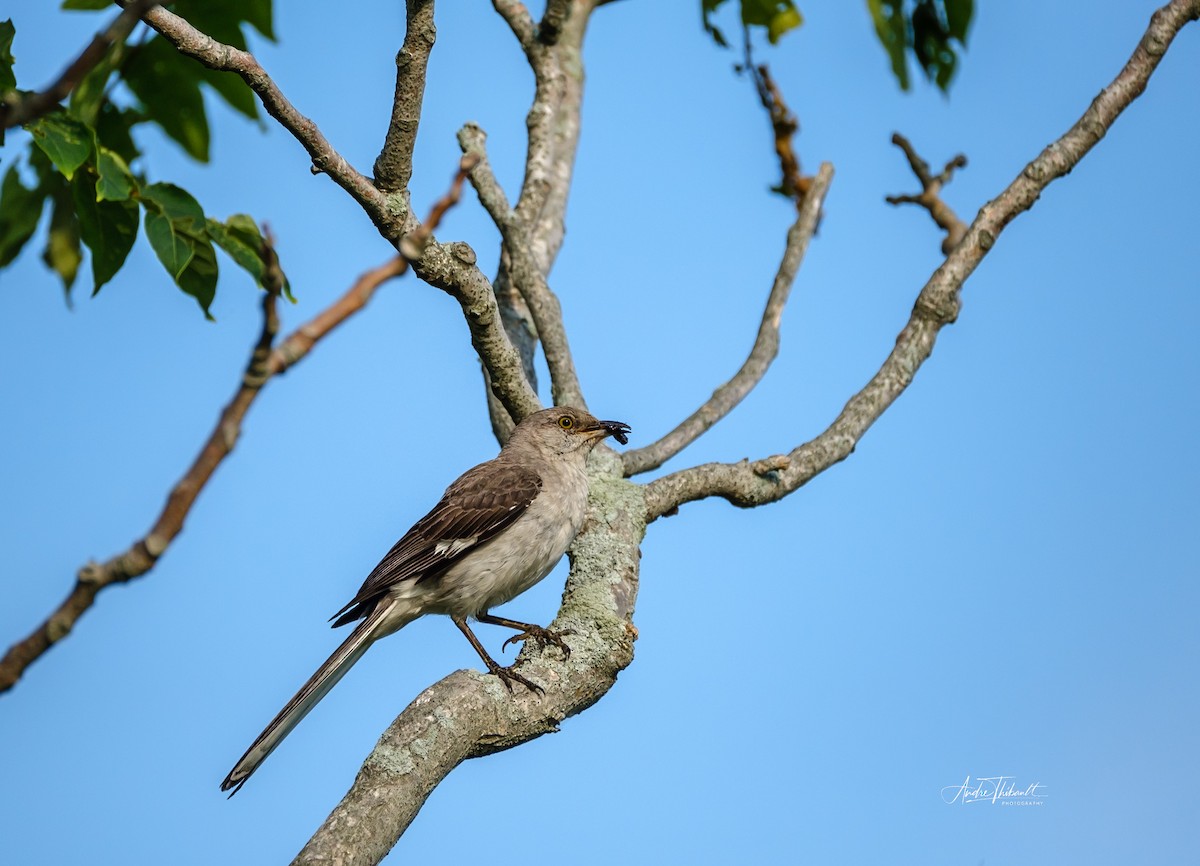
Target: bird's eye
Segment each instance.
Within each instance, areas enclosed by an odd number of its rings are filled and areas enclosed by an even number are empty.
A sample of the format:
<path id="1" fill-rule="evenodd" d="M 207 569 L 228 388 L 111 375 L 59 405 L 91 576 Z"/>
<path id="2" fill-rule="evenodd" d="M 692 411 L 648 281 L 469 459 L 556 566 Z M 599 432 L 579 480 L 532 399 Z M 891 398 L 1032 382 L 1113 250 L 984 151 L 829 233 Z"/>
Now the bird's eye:
<path id="1" fill-rule="evenodd" d="M 560 417 L 558 422 L 560 427 L 566 430 L 572 429 L 574 425 L 573 419 L 569 416 L 564 415 Z"/>

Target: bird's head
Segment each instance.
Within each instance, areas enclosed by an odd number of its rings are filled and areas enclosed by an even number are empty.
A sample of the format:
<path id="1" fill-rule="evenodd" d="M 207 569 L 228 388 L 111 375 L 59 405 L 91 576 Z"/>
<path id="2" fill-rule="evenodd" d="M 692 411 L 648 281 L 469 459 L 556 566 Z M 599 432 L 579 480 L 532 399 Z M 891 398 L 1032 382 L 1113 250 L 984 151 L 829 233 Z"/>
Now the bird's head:
<path id="1" fill-rule="evenodd" d="M 556 453 L 563 454 L 582 450 L 585 454 L 610 435 L 622 444 L 627 444 L 630 427 L 622 422 L 600 420 L 585 411 L 570 407 L 553 407 L 532 414 L 523 419 L 514 430 L 510 442 L 527 442 Z"/>

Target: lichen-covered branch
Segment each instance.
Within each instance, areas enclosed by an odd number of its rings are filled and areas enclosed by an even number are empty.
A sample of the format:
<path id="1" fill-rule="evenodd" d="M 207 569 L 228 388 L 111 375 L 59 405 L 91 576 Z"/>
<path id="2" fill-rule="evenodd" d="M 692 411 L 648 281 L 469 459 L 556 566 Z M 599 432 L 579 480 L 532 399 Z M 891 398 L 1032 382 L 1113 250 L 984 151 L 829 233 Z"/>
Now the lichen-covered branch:
<path id="1" fill-rule="evenodd" d="M 379 862 L 390 850 L 436 786 L 462 761 L 514 747 L 558 728 L 560 722 L 599 701 L 632 660 L 636 631 L 632 620 L 638 587 L 639 545 L 645 529 L 641 487 L 620 478 L 619 460 L 611 451 L 593 458 L 590 517 L 571 550 L 572 566 L 562 606 L 551 628 L 569 631 L 570 658 L 565 660 L 556 649 L 539 650 L 527 644 L 522 653 L 522 674 L 545 687 L 545 695 L 508 693 L 497 678 L 474 671 L 458 671 L 425 690 L 387 729 L 366 760 L 347 794 L 296 858 L 292 866 L 337 863 L 346 866 L 365 866 Z"/>
<path id="2" fill-rule="evenodd" d="M 468 175 L 484 207 L 501 233 L 508 262 L 508 274 L 519 290 L 529 310 L 541 340 L 551 378 L 553 404 L 586 408 L 586 402 L 582 393 L 563 321 L 560 304 L 533 256 L 530 237 L 508 201 L 492 171 L 486 155 L 486 134 L 478 125 L 468 124 L 461 129 L 458 137 L 464 153 L 477 159 Z"/>
<path id="3" fill-rule="evenodd" d="M 624 452 L 625 473 L 630 476 L 655 469 L 680 452 L 734 409 L 759 383 L 778 354 L 782 314 L 809 242 L 815 232 L 823 204 L 833 176 L 833 166 L 827 163 L 822 165 L 815 178 L 810 178 L 797 218 L 789 230 L 784 252 L 765 306 L 757 335 L 748 357 L 734 376 L 716 390 L 706 402 L 664 437 L 646 446 Z"/>
<path id="4" fill-rule="evenodd" d="M 911 168 L 922 186 L 922 191 L 917 194 L 887 196 L 885 200 L 890 204 L 913 203 L 927 210 L 933 220 L 946 234 L 941 248 L 944 255 L 948 255 L 966 234 L 967 226 L 941 198 L 941 190 L 952 178 L 954 171 L 967 165 L 966 155 L 958 154 L 948 161 L 942 171 L 936 175 L 932 174 L 926 161 L 921 158 L 908 140 L 899 133 L 893 133 L 892 142 L 904 152 Z"/>
<path id="5" fill-rule="evenodd" d="M 436 30 L 434 23 L 434 0 L 408 0 L 406 33 L 396 60 L 397 74 L 391 119 L 384 145 L 374 164 L 375 184 L 379 189 L 390 192 L 405 189 L 412 177 L 412 156 L 421 116 L 428 60 L 435 42 Z"/>
<path id="6" fill-rule="evenodd" d="M 134 0 L 118 14 L 108 27 L 96 35 L 86 48 L 64 71 L 56 81 L 43 90 L 22 96 L 14 91 L 6 95 L 0 103 L 0 144 L 3 144 L 3 130 L 26 124 L 51 111 L 77 87 L 91 70 L 99 63 L 113 46 L 122 43 L 128 36 L 143 14 L 158 4 L 158 0 Z"/>
<path id="7" fill-rule="evenodd" d="M 543 278 L 548 277 L 565 235 L 564 217 L 579 137 L 583 82 L 582 43 L 588 19 L 594 6 L 592 0 L 569 0 L 548 11 L 556 29 L 553 39 L 541 40 L 539 30 L 524 4 L 510 0 L 493 0 L 493 6 L 509 25 L 528 60 L 535 77 L 535 95 L 527 117 L 528 138 L 524 179 L 513 209 L 529 237 L 530 252 Z M 510 339 L 519 352 L 531 387 L 537 386 L 534 358 L 540 336 L 534 317 L 510 273 L 511 262 L 506 252 L 493 285 L 502 318 Z M 488 407 L 497 436 L 502 442 L 512 424 L 491 400 Z"/>
<path id="8" fill-rule="evenodd" d="M 648 521 L 672 513 L 684 503 L 717 495 L 741 507 L 751 507 L 781 499 L 853 452 L 856 443 L 908 385 L 932 351 L 939 330 L 957 318 L 962 285 L 992 247 L 1008 223 L 1033 205 L 1049 183 L 1066 174 L 1095 146 L 1119 116 L 1144 90 L 1150 77 L 1182 26 L 1200 17 L 1200 0 L 1174 0 L 1154 13 L 1149 26 L 1126 65 L 1065 134 L 1045 148 L 998 197 L 983 206 L 962 240 L 951 252 L 919 293 L 911 316 L 879 371 L 848 403 L 831 425 L 821 434 L 787 454 L 733 464 L 713 463 L 688 468 L 651 482 L 646 489 Z"/>

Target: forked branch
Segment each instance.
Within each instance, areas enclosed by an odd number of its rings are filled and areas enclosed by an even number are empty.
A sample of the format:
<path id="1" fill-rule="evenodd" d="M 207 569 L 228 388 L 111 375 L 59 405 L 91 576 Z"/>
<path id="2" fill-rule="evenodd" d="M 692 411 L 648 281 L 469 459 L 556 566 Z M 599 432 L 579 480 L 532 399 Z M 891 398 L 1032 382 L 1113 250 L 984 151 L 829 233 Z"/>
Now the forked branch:
<path id="1" fill-rule="evenodd" d="M 941 198 L 941 190 L 951 179 L 955 170 L 965 167 L 968 163 L 964 154 L 958 154 L 948 161 L 941 172 L 934 176 L 930 170 L 927 162 L 919 156 L 909 141 L 899 133 L 893 133 L 892 142 L 904 152 L 911 168 L 922 186 L 921 193 L 889 196 L 885 199 L 889 204 L 896 205 L 903 203 L 917 204 L 927 210 L 933 220 L 946 234 L 942 244 L 942 253 L 947 256 L 966 234 L 967 226 Z"/>
<path id="2" fill-rule="evenodd" d="M 940 329 L 958 318 L 962 285 L 992 247 L 1008 222 L 1032 206 L 1049 183 L 1071 171 L 1102 137 L 1120 115 L 1144 90 L 1150 77 L 1182 26 L 1200 17 L 1200 0 L 1173 0 L 1153 14 L 1151 22 L 1126 65 L 1065 134 L 1045 148 L 1001 194 L 981 209 L 961 242 L 952 251 L 919 293 L 911 316 L 879 371 L 848 403 L 831 425 L 815 438 L 787 453 L 755 461 L 704 464 L 677 472 L 650 483 L 646 489 L 648 521 L 673 513 L 683 503 L 717 495 L 742 508 L 777 501 L 849 455 L 867 430 L 906 388 L 931 352 Z"/>
<path id="3" fill-rule="evenodd" d="M 809 178 L 808 191 L 803 197 L 796 220 L 789 230 L 784 253 L 765 306 L 757 335 L 748 357 L 734 376 L 715 391 L 709 399 L 674 429 L 659 440 L 641 448 L 627 450 L 623 455 L 625 474 L 631 476 L 655 469 L 680 452 L 733 410 L 759 383 L 778 354 L 782 315 L 809 242 L 815 232 L 823 204 L 833 176 L 833 166 L 825 162 L 814 178 Z"/>

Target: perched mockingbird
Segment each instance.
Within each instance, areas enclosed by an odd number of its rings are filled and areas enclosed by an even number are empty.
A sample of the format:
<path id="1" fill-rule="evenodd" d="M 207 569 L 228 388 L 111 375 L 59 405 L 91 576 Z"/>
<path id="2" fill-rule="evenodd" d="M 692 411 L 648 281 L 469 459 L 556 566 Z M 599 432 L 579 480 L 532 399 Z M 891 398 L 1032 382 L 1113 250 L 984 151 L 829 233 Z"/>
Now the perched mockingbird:
<path id="1" fill-rule="evenodd" d="M 447 614 L 470 642 L 491 673 L 499 676 L 511 693 L 513 681 L 540 693 L 541 687 L 493 660 L 467 625 L 467 617 L 521 631 L 506 642 L 533 639 L 543 645 L 552 643 L 569 655 L 561 635 L 538 626 L 490 615 L 488 609 L 509 601 L 545 577 L 559 561 L 583 524 L 589 488 L 584 464 L 593 447 L 609 435 L 626 445 L 629 426 L 620 422 L 602 421 L 579 409 L 558 407 L 536 412 L 518 424 L 496 458 L 472 468 L 451 484 L 433 510 L 406 532 L 367 578 L 353 599 L 334 615 L 334 628 L 361 619 L 347 639 L 312 676 L 252 744 L 221 784 L 221 789 L 237 791 L 264 760 L 374 642 L 428 613 Z"/>

